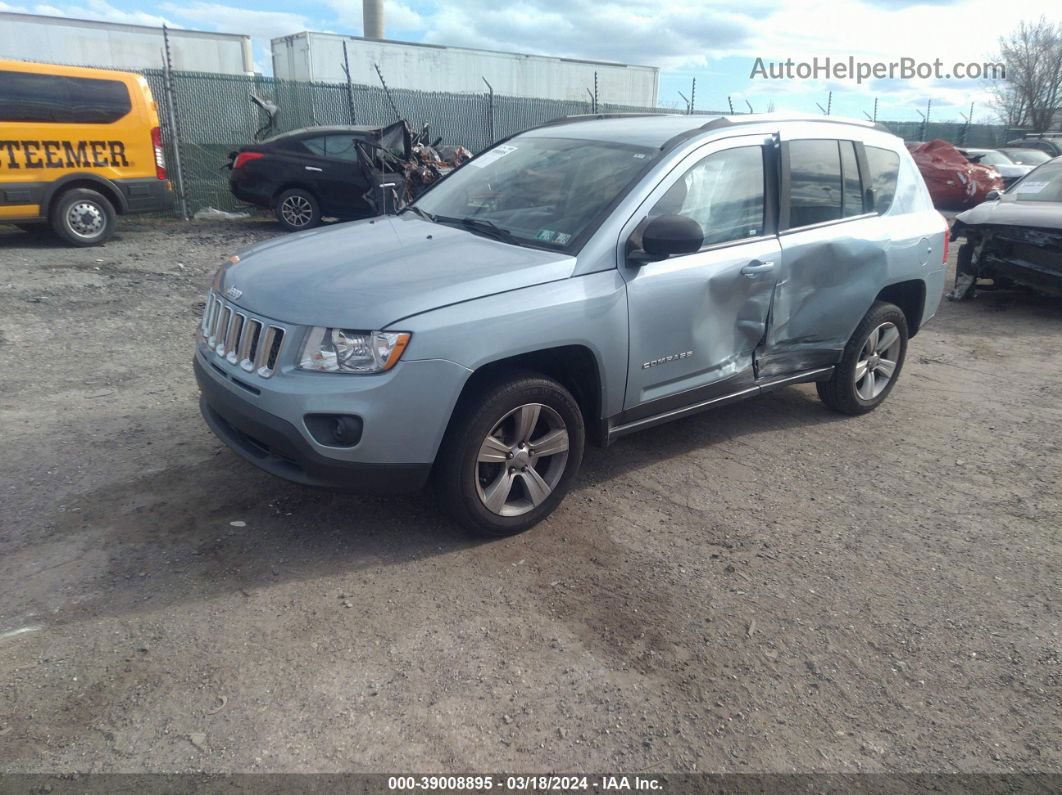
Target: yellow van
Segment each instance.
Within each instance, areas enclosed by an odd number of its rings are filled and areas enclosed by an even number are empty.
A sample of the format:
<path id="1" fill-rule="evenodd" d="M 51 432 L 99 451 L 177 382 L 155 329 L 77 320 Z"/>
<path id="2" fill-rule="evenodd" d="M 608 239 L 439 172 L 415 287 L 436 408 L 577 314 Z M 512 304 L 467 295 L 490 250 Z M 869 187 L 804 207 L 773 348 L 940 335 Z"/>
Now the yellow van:
<path id="1" fill-rule="evenodd" d="M 47 221 L 65 241 L 80 247 L 101 244 L 112 236 L 118 214 L 164 210 L 173 205 L 167 177 L 157 108 L 145 78 L 135 73 L 0 59 L 0 223 L 12 223 L 28 231 Z"/>

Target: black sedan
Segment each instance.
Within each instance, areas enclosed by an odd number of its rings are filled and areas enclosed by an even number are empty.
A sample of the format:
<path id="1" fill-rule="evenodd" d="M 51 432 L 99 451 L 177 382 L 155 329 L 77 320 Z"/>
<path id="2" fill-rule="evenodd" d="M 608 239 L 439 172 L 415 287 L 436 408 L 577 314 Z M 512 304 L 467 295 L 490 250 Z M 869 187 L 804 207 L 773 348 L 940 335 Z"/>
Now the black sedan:
<path id="1" fill-rule="evenodd" d="M 411 147 L 411 131 L 405 122 L 398 122 L 388 126 L 338 126 L 305 128 L 281 134 L 230 153 L 230 190 L 241 201 L 274 210 L 280 224 L 292 231 L 301 231 L 318 225 L 324 215 L 346 220 L 373 215 L 386 208 L 388 196 L 401 195 L 404 177 L 399 164 L 408 158 Z"/>
<path id="2" fill-rule="evenodd" d="M 1039 166 L 1000 195 L 989 194 L 989 200 L 957 215 L 951 233 L 951 239 L 966 238 L 958 253 L 955 289 L 948 296 L 957 301 L 973 294 L 979 279 L 991 279 L 995 287 L 1005 287 L 1015 283 L 1049 294 L 1062 295 L 1062 156 Z"/>

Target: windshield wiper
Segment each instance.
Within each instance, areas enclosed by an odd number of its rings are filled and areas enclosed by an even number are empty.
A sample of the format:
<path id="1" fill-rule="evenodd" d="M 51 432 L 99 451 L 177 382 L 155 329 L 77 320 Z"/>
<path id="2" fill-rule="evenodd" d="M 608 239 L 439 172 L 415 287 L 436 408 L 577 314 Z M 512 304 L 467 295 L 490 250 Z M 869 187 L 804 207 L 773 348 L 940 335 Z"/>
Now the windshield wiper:
<path id="1" fill-rule="evenodd" d="M 424 219 L 430 222 L 435 222 L 437 217 L 415 205 L 407 205 L 401 212 L 412 212 Z"/>
<path id="2" fill-rule="evenodd" d="M 523 242 L 508 230 L 497 226 L 493 221 L 471 217 L 465 217 L 458 220 L 462 225 L 471 231 L 486 234 L 498 240 L 519 245 Z"/>

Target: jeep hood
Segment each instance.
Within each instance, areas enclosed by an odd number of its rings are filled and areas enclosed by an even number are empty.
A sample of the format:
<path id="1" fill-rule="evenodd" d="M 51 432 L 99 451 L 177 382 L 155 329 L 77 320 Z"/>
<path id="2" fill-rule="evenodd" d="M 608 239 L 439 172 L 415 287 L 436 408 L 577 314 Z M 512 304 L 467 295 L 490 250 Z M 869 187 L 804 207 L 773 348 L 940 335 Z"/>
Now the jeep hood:
<path id="1" fill-rule="evenodd" d="M 267 241 L 242 252 L 237 263 L 225 266 L 216 285 L 222 290 L 234 287 L 241 293 L 234 303 L 251 312 L 286 323 L 364 329 L 383 329 L 395 321 L 439 307 L 566 278 L 572 274 L 576 260 L 570 255 L 508 244 L 453 227 L 431 223 L 408 213 L 327 227 Z"/>

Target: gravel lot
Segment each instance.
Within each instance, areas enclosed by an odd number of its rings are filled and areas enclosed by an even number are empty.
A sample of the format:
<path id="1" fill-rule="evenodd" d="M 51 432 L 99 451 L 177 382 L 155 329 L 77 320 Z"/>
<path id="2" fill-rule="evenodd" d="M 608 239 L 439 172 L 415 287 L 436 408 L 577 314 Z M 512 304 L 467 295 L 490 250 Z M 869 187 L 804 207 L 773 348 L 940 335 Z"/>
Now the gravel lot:
<path id="1" fill-rule="evenodd" d="M 1062 533 L 1062 301 L 1015 292 L 986 293 L 966 304 L 950 305 L 913 341 L 901 383 L 879 411 L 858 420 L 831 414 L 804 385 L 623 439 L 607 451 L 590 448 L 578 486 L 551 519 L 523 536 L 488 543 L 471 541 L 438 514 L 430 498 L 373 499 L 311 491 L 273 479 L 229 453 L 201 422 L 190 364 L 194 329 L 208 280 L 221 257 L 280 231 L 270 222 L 196 223 L 124 221 L 118 237 L 101 249 L 77 250 L 0 225 L 0 769 L 12 771 L 1061 771 L 1062 765 L 1059 610 Z"/>

